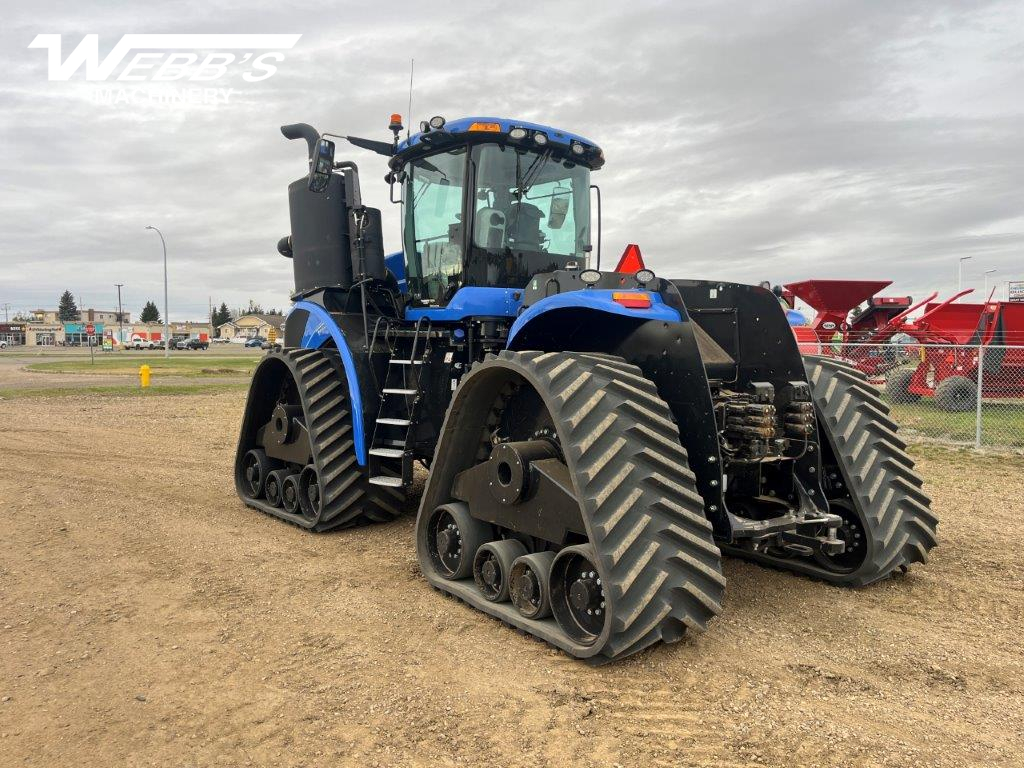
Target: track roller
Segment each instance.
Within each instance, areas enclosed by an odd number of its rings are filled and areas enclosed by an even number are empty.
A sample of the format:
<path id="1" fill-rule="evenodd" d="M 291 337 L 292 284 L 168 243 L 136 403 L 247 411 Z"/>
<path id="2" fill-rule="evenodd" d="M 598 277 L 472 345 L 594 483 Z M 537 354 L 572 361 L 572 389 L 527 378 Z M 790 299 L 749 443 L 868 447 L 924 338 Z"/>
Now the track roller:
<path id="1" fill-rule="evenodd" d="M 268 475 L 265 485 L 265 494 L 266 502 L 273 507 L 282 507 L 284 497 L 283 490 L 285 479 L 291 474 L 291 470 L 287 469 L 279 469 L 271 471 Z"/>
<path id="2" fill-rule="evenodd" d="M 519 557 L 527 553 L 523 543 L 514 539 L 486 543 L 477 550 L 473 560 L 473 577 L 481 593 L 487 600 L 500 603 L 509 600 L 510 578 L 513 562 Z"/>
<path id="3" fill-rule="evenodd" d="M 285 511 L 292 515 L 299 514 L 300 498 L 298 483 L 300 474 L 295 472 L 291 472 L 284 477 L 282 484 L 282 505 Z"/>
<path id="4" fill-rule="evenodd" d="M 519 556 L 513 563 L 510 573 L 510 599 L 521 615 L 530 619 L 543 619 L 551 614 L 549 573 L 551 569 L 551 565 L 556 553 L 549 551 Z"/>

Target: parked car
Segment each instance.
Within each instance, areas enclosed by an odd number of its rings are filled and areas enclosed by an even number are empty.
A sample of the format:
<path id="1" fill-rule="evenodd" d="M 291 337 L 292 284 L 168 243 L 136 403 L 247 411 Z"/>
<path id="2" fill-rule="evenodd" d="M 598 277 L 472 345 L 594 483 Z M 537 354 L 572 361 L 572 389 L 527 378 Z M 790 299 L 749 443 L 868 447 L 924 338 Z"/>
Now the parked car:
<path id="1" fill-rule="evenodd" d="M 129 344 L 130 348 L 137 350 L 148 350 L 155 349 L 155 342 L 151 340 L 136 338 Z"/>
<path id="2" fill-rule="evenodd" d="M 207 350 L 209 346 L 209 341 L 204 341 L 198 338 L 191 338 L 177 342 L 177 349 L 182 350 Z"/>
<path id="3" fill-rule="evenodd" d="M 261 348 L 265 340 L 260 337 L 255 337 L 245 341 L 243 345 L 247 348 Z"/>
<path id="4" fill-rule="evenodd" d="M 271 342 L 265 339 L 259 347 L 264 350 L 276 349 L 280 349 L 282 345 L 280 341 Z"/>
<path id="5" fill-rule="evenodd" d="M 8 342 L 5 340 L 0 340 L 0 349 L 4 349 L 8 346 Z"/>
<path id="6" fill-rule="evenodd" d="M 213 344 L 226 344 L 231 342 L 231 339 L 224 337 L 216 337 L 211 340 Z"/>

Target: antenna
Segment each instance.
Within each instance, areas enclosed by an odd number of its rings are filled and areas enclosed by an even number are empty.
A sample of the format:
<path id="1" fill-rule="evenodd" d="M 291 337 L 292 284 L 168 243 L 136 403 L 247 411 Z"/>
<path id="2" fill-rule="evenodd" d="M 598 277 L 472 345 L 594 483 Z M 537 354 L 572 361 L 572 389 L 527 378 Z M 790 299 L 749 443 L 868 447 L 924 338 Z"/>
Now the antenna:
<path id="1" fill-rule="evenodd" d="M 410 59 L 410 73 L 409 90 L 408 109 L 407 113 L 408 117 L 407 128 L 407 140 L 410 136 L 411 125 L 413 124 L 412 108 L 413 98 L 413 86 L 414 64 L 414 59 Z"/>

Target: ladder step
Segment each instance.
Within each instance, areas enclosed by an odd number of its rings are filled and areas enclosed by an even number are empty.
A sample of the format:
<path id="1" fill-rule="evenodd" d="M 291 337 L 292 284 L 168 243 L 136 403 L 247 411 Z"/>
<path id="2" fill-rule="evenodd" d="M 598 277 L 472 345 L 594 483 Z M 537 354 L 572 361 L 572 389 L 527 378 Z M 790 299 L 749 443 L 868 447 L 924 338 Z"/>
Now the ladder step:
<path id="1" fill-rule="evenodd" d="M 392 487 L 400 487 L 404 485 L 402 478 L 398 477 L 384 476 L 375 476 L 369 478 L 369 484 Z"/>
<path id="2" fill-rule="evenodd" d="M 397 426 L 408 426 L 412 424 L 412 421 L 408 419 L 392 418 L 378 418 L 376 423 L 381 424 Z"/>
<path id="3" fill-rule="evenodd" d="M 394 359 L 394 358 L 389 361 L 390 364 L 403 365 L 422 365 L 424 361 L 420 360 L 415 360 L 411 361 L 406 359 Z"/>
<path id="4" fill-rule="evenodd" d="M 398 394 L 402 395 L 411 396 L 416 395 L 418 391 L 415 389 L 389 388 L 383 388 L 382 392 L 386 394 Z"/>
<path id="5" fill-rule="evenodd" d="M 391 458 L 402 458 L 405 454 L 405 449 L 376 447 L 369 450 L 369 455 Z"/>

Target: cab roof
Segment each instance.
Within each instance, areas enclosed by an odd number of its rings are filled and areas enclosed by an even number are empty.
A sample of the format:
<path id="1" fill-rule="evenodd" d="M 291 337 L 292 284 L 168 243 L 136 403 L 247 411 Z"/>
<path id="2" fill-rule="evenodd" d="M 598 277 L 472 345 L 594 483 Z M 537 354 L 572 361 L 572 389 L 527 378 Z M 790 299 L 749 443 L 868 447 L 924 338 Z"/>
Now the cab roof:
<path id="1" fill-rule="evenodd" d="M 464 117 L 445 122 L 443 128 L 417 132 L 400 142 L 392 161 L 392 166 L 397 167 L 412 157 L 431 152 L 449 142 L 457 139 L 463 141 L 470 138 L 482 141 L 495 141 L 537 149 L 541 146 L 533 138 L 540 132 L 547 138 L 547 146 L 560 151 L 580 163 L 593 169 L 600 168 L 604 162 L 603 151 L 592 141 L 579 135 L 555 127 L 523 120 L 495 117 Z M 510 137 L 510 132 L 516 128 L 525 129 L 527 136 L 518 140 Z M 585 151 L 581 154 L 571 154 L 572 144 L 581 144 Z"/>

